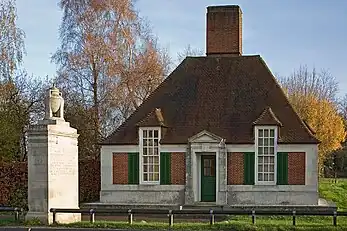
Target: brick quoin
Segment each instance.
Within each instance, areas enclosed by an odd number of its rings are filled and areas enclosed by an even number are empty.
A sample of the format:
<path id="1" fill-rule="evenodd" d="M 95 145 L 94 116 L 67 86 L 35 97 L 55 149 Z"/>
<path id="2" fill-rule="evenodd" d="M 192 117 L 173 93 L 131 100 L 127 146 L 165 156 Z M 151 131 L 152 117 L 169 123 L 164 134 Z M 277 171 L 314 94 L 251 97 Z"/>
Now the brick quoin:
<path id="1" fill-rule="evenodd" d="M 228 185 L 242 185 L 244 182 L 244 154 L 242 153 L 228 153 L 227 169 L 227 173 Z"/>
<path id="2" fill-rule="evenodd" d="M 304 185 L 305 183 L 305 168 L 306 164 L 305 159 L 305 153 L 303 152 L 291 152 L 293 153 L 288 153 L 288 184 L 291 185 Z"/>
<path id="3" fill-rule="evenodd" d="M 185 153 L 183 152 L 181 153 L 171 153 L 171 184 L 176 185 L 185 185 L 186 168 L 185 157 Z"/>
<path id="4" fill-rule="evenodd" d="M 113 171 L 113 184 L 128 184 L 128 154 L 126 153 L 113 153 L 113 167 L 112 165 Z"/>

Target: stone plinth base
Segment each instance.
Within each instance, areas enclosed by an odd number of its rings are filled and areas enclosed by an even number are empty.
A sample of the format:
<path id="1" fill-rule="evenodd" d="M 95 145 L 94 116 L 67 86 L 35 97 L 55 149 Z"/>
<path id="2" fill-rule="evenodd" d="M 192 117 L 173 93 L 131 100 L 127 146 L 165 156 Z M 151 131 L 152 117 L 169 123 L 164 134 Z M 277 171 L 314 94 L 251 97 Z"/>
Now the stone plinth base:
<path id="1" fill-rule="evenodd" d="M 26 214 L 25 219 L 26 221 L 33 220 L 39 220 L 41 223 L 46 224 L 52 224 L 53 222 L 53 213 L 32 212 L 30 212 L 30 211 Z M 56 222 L 62 224 L 73 223 L 82 221 L 81 220 L 81 214 L 79 213 L 57 213 L 56 216 Z"/>

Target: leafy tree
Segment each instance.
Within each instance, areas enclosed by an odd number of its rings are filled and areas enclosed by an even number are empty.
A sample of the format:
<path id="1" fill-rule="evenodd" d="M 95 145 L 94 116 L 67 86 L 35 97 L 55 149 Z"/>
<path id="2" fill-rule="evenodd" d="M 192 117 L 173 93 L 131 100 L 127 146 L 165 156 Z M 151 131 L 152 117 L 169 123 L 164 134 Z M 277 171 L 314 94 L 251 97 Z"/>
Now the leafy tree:
<path id="1" fill-rule="evenodd" d="M 324 162 L 328 158 L 330 154 L 342 147 L 341 144 L 344 142 L 346 133 L 344 125 L 344 121 L 339 112 L 337 102 L 336 104 L 337 82 L 328 72 L 324 71 L 317 73 L 314 68 L 311 72 L 305 67 L 300 67 L 299 71 L 295 71 L 290 77 L 280 79 L 283 88 L 287 95 L 289 100 L 300 117 L 308 123 L 311 128 L 315 131 L 317 138 L 322 142 L 319 145 L 319 168 L 321 173 L 322 171 Z"/>
<path id="2" fill-rule="evenodd" d="M 17 15 L 16 8 L 14 0 L 4 0 L 0 2 L 0 79 L 11 81 L 18 67 L 22 62 L 23 56 L 25 52 L 25 48 L 24 43 L 25 33 L 21 29 L 16 26 Z"/>

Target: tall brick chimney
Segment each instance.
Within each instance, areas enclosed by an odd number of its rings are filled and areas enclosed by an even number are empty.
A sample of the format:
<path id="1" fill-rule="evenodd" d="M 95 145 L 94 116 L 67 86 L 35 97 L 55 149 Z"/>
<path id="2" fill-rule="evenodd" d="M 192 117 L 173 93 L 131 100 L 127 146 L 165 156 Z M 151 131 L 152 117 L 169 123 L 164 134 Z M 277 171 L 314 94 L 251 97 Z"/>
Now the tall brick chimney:
<path id="1" fill-rule="evenodd" d="M 211 6 L 207 7 L 207 19 L 206 42 L 206 56 L 238 56 L 242 55 L 242 12 L 239 6 L 235 5 L 228 5 L 224 6 Z"/>

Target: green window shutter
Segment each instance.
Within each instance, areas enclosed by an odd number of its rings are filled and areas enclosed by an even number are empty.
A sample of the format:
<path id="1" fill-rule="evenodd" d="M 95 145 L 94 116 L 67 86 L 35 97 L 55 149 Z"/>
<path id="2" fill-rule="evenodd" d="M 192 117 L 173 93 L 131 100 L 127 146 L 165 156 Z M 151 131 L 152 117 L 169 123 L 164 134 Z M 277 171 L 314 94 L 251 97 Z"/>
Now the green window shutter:
<path id="1" fill-rule="evenodd" d="M 277 155 L 277 184 L 280 185 L 287 185 L 288 183 L 288 153 L 278 152 Z"/>
<path id="2" fill-rule="evenodd" d="M 128 184 L 139 184 L 139 153 L 128 153 Z"/>
<path id="3" fill-rule="evenodd" d="M 171 184 L 171 153 L 166 153 L 162 152 L 164 153 L 160 153 L 160 184 L 163 185 L 167 185 Z"/>
<path id="4" fill-rule="evenodd" d="M 254 185 L 255 166 L 255 153 L 253 152 L 246 152 L 248 153 L 244 153 L 244 184 L 247 185 Z"/>

